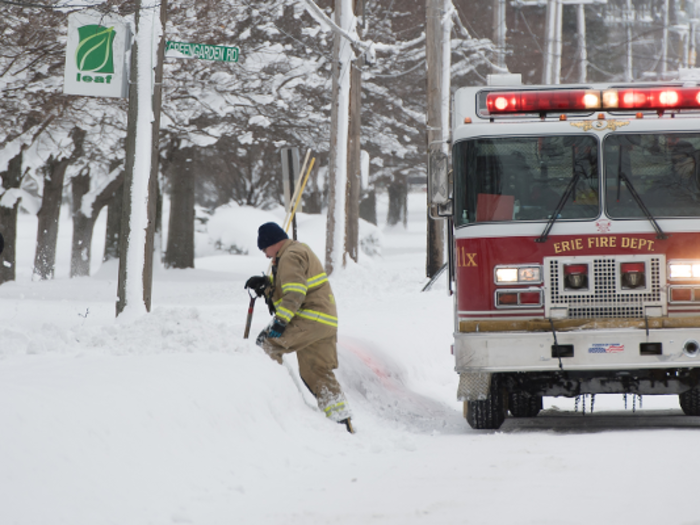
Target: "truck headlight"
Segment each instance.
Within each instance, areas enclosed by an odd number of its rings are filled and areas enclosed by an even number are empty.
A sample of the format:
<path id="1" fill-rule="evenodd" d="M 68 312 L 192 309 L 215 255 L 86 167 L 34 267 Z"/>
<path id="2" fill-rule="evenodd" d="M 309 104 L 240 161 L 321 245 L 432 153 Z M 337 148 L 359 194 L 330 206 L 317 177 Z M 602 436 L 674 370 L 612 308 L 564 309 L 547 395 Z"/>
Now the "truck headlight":
<path id="1" fill-rule="evenodd" d="M 524 284 L 541 283 L 541 269 L 539 265 L 528 265 L 526 266 L 521 266 L 495 267 L 495 280 L 496 284 Z"/>
<path id="2" fill-rule="evenodd" d="M 668 276 L 669 280 L 700 280 L 700 261 L 673 261 L 669 263 L 669 272 Z"/>

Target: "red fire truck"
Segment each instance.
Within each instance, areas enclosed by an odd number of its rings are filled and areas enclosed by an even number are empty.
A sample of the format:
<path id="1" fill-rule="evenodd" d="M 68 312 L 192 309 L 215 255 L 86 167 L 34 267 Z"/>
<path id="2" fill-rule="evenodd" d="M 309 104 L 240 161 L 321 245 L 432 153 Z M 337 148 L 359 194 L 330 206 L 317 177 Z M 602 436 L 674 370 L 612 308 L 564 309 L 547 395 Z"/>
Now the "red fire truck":
<path id="1" fill-rule="evenodd" d="M 575 396 L 600 393 L 677 394 L 684 414 L 700 416 L 700 81 L 664 83 L 548 86 L 494 85 L 458 89 L 454 100 L 451 185 L 447 184 L 445 170 L 431 173 L 431 198 L 439 215 L 451 217 L 451 276 L 454 284 L 455 326 L 453 350 L 459 379 L 458 398 L 464 402 L 466 420 L 475 429 L 498 429 L 509 411 L 514 417 L 533 417 L 541 410 L 543 396 Z"/>

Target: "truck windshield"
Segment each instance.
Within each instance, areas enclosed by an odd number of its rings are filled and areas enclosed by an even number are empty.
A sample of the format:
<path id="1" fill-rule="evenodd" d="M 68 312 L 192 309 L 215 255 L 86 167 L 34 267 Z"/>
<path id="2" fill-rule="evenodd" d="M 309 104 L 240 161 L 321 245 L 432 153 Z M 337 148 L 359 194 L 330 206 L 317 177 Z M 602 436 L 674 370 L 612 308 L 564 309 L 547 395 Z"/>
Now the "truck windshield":
<path id="1" fill-rule="evenodd" d="M 606 205 L 608 215 L 613 218 L 638 218 L 646 215 L 633 196 L 634 190 L 653 217 L 700 217 L 700 164 L 698 160 L 700 152 L 700 134 L 614 134 L 607 137 L 604 142 L 604 170 L 606 178 Z"/>
<path id="2" fill-rule="evenodd" d="M 566 135 L 562 136 L 491 138 L 484 138 L 456 143 L 453 149 L 453 162 L 455 181 L 455 217 L 457 225 L 478 222 L 511 221 L 547 221 L 552 217 L 574 176 L 579 174 L 575 186 L 569 193 L 556 219 L 593 219 L 599 216 L 598 145 L 596 138 L 584 135 Z"/>

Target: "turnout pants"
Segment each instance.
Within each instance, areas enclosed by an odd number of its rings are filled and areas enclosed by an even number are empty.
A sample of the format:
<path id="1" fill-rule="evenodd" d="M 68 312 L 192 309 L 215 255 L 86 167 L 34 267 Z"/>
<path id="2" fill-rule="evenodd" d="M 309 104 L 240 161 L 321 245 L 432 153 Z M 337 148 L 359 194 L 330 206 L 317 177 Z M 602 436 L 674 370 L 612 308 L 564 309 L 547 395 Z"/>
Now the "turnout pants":
<path id="1" fill-rule="evenodd" d="M 345 397 L 333 371 L 338 367 L 337 348 L 337 328 L 313 321 L 302 319 L 295 319 L 288 325 L 281 338 L 272 339 L 266 338 L 263 344 L 263 349 L 274 359 L 281 363 L 281 354 L 296 352 L 299 366 L 300 376 L 307 387 L 316 398 L 319 408 L 330 418 L 335 421 L 340 421 L 349 417 L 350 413 Z"/>

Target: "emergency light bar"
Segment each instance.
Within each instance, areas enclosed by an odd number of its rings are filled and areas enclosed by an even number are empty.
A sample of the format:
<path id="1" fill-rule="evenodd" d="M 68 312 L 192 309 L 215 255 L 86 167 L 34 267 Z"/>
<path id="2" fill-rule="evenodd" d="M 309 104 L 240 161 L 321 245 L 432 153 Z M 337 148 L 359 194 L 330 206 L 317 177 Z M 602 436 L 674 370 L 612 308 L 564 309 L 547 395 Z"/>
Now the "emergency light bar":
<path id="1" fill-rule="evenodd" d="M 668 87 L 664 88 L 627 88 L 596 90 L 587 89 L 555 90 L 531 90 L 500 92 L 489 92 L 486 97 L 486 107 L 489 114 L 537 113 L 558 112 L 590 112 L 598 110 L 637 110 L 700 109 L 700 87 Z"/>

